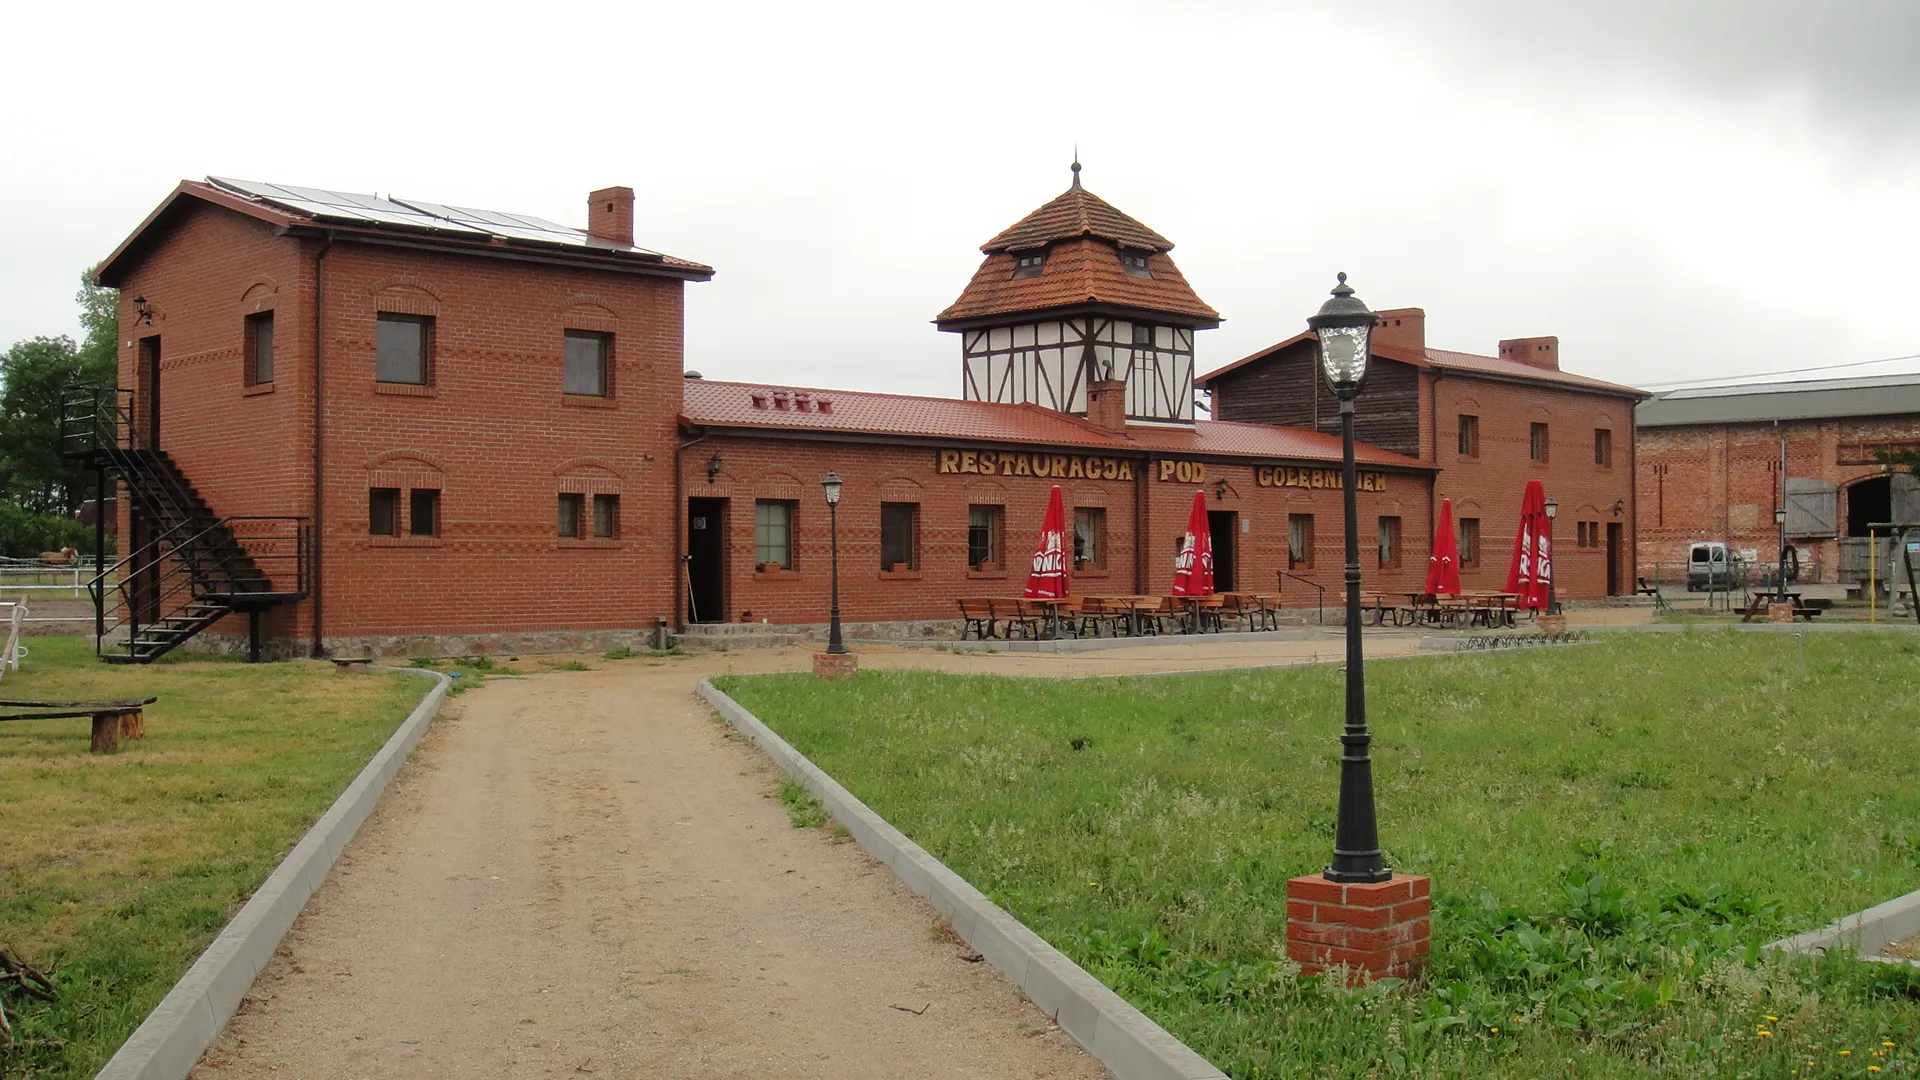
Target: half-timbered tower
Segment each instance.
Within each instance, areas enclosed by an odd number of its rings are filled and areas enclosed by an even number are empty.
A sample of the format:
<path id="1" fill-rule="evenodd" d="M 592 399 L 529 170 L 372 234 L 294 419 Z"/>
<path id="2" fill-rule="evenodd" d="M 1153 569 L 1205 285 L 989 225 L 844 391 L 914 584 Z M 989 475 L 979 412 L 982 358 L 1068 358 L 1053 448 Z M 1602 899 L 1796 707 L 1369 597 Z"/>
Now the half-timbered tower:
<path id="1" fill-rule="evenodd" d="M 1169 256 L 1170 241 L 1083 188 L 1075 161 L 1071 188 L 988 241 L 982 249 L 986 257 L 961 296 L 936 319 L 939 329 L 961 333 L 963 349 L 963 397 L 968 400 L 1036 404 L 1065 413 L 1088 413 L 1089 384 L 1123 382 L 1127 421 L 1190 424 L 1194 421 L 1194 331 L 1218 326 L 1221 317 L 1195 294 Z"/>

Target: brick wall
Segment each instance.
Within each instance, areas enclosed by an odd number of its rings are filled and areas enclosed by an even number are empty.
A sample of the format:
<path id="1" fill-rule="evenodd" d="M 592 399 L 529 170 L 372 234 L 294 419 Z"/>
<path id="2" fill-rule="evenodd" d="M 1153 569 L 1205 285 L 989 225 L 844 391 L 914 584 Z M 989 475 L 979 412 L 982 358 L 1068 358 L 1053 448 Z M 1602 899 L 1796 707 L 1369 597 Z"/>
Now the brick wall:
<path id="1" fill-rule="evenodd" d="M 842 619 L 850 621 L 952 618 L 957 598 L 1021 595 L 1053 481 L 1042 478 L 940 474 L 937 445 L 840 443 L 732 434 L 711 436 L 689 449 L 681 469 L 687 498 L 727 498 L 727 621 L 823 622 L 829 605 L 828 513 L 818 481 L 831 470 L 845 481 L 839 514 Z M 1133 459 L 1135 480 L 1069 480 L 1061 486 L 1069 520 L 1076 507 L 1105 507 L 1108 543 L 1106 568 L 1074 571 L 1072 591 L 1081 595 L 1165 594 L 1170 592 L 1176 543 L 1185 530 L 1195 489 L 1207 491 L 1209 511 L 1236 511 L 1246 530 L 1237 533 L 1234 571 L 1239 589 L 1273 593 L 1277 570 L 1287 567 L 1289 513 L 1313 514 L 1316 545 L 1312 567 L 1295 571 L 1327 587 L 1329 605 L 1342 602 L 1341 501 L 1339 490 L 1259 486 L 1254 464 L 1208 461 L 1203 482 L 1161 481 L 1155 458 Z M 1363 571 L 1367 589 L 1405 592 L 1424 583 L 1430 531 L 1427 482 L 1421 474 L 1392 473 L 1385 491 L 1359 493 Z M 756 570 L 753 503 L 761 498 L 796 502 L 793 566 L 772 574 Z M 907 502 L 919 504 L 918 569 L 888 573 L 880 568 L 880 503 Z M 967 517 L 972 504 L 1004 505 L 1004 569 L 980 574 L 968 568 Z M 1398 569 L 1377 567 L 1378 520 L 1383 514 L 1402 517 L 1403 553 Z M 1280 592 L 1288 606 L 1313 606 L 1315 592 L 1291 579 Z M 721 470 L 710 484 L 706 473 L 712 455 L 719 454 Z M 1046 447 L 1005 448 L 1045 452 Z"/>
<path id="2" fill-rule="evenodd" d="M 646 626 L 673 608 L 673 461 L 682 373 L 682 283 L 678 280 L 340 242 L 324 257 L 324 633 L 329 640 L 397 634 L 454 635 L 506 630 L 608 629 Z M 280 237 L 236 214 L 201 207 L 191 212 L 127 277 L 122 292 L 122 385 L 134 386 L 138 335 L 157 331 L 163 336 L 162 441 L 218 514 L 312 514 L 312 308 L 319 240 Z M 431 384 L 424 388 L 378 385 L 374 377 L 374 316 L 381 310 L 435 317 Z M 369 486 L 436 487 L 442 491 L 439 536 L 369 537 Z M 562 393 L 562 332 L 569 327 L 613 334 L 611 397 L 574 399 Z M 556 536 L 556 498 L 562 490 L 619 496 L 619 536 L 611 541 L 563 541 Z M 242 372 L 243 316 L 262 303 L 276 307 L 275 378 L 271 389 L 247 389 Z M 268 634 L 306 638 L 313 620 L 310 602 L 274 611 Z M 134 328 L 131 297 L 145 294 L 157 312 L 154 328 Z"/>
<path id="3" fill-rule="evenodd" d="M 1456 519 L 1475 516 L 1481 521 L 1481 557 L 1477 566 L 1462 567 L 1462 585 L 1468 589 L 1504 588 L 1517 532 L 1520 500 L 1528 479 L 1539 478 L 1559 506 L 1555 527 L 1556 595 L 1561 599 L 1595 599 L 1607 595 L 1607 526 L 1620 526 L 1616 588 L 1630 594 L 1634 585 L 1635 523 L 1634 519 L 1632 402 L 1618 397 L 1476 378 L 1449 371 L 1430 376 L 1433 434 L 1424 455 L 1442 468 L 1436 480 L 1438 496 L 1453 498 Z M 1460 415 L 1479 417 L 1479 453 L 1476 459 L 1459 454 Z M 1549 450 L 1545 464 L 1530 460 L 1532 423 L 1548 424 Z M 1595 464 L 1595 428 L 1612 432 L 1612 466 Z M 1579 522 L 1597 523 L 1597 542 L 1581 548 Z"/>
<path id="4" fill-rule="evenodd" d="M 1778 533 L 1774 522 L 1781 437 L 1787 438 L 1788 476 L 1822 480 L 1838 486 L 1837 524 L 1843 536 L 1847 529 L 1848 485 L 1883 475 L 1877 464 L 1841 463 L 1841 448 L 1848 443 L 1920 440 L 1920 417 L 1809 420 L 1783 423 L 1713 424 L 1644 429 L 1640 432 L 1639 557 L 1647 575 L 1660 563 L 1665 580 L 1682 581 L 1688 544 L 1697 540 L 1725 540 L 1733 549 L 1755 548 L 1762 562 L 1774 562 Z M 1839 567 L 1838 543 L 1831 539 L 1794 540 L 1802 559 L 1802 580 L 1836 581 Z"/>

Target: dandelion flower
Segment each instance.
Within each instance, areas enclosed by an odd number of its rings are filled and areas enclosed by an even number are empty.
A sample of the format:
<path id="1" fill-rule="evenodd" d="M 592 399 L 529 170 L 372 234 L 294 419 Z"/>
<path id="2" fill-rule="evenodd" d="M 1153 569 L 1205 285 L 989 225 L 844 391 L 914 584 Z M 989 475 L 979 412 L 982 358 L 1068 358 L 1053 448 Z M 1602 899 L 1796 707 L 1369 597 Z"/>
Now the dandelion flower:
<path id="1" fill-rule="evenodd" d="M 1772 1033 L 1764 1028 L 1757 1031 L 1757 1035 L 1763 1037 L 1771 1037 Z"/>
<path id="2" fill-rule="evenodd" d="M 1770 1022 L 1778 1022 L 1778 1016 L 1767 1015 L 1764 1019 Z"/>
<path id="3" fill-rule="evenodd" d="M 1852 1051 L 1843 1049 L 1838 1051 L 1839 1056 L 1850 1056 Z"/>
<path id="4" fill-rule="evenodd" d="M 1491 1027 L 1489 1032 L 1497 1034 L 1501 1030 L 1497 1027 Z"/>
<path id="5" fill-rule="evenodd" d="M 1881 1071 L 1879 1066 L 1869 1066 L 1868 1071 L 1873 1073 L 1877 1073 Z"/>
<path id="6" fill-rule="evenodd" d="M 1090 881 L 1086 883 L 1088 887 L 1097 888 L 1099 883 L 1095 881 Z"/>
<path id="7" fill-rule="evenodd" d="M 1888 1041 L 1883 1041 L 1882 1046 L 1886 1048 L 1891 1048 L 1895 1046 L 1894 1042 Z"/>

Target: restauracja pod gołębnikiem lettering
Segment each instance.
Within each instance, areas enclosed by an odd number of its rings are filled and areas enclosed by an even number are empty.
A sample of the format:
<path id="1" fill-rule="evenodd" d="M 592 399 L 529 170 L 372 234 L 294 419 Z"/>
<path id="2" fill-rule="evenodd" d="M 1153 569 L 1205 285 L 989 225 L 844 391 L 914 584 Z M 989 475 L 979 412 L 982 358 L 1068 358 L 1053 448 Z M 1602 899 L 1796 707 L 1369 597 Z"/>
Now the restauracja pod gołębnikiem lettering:
<path id="1" fill-rule="evenodd" d="M 1067 455 L 1004 451 L 943 449 L 937 455 L 937 473 L 1069 479 L 1096 479 L 1132 481 L 1135 476 L 1133 460 L 1091 455 Z M 1339 469 L 1258 466 L 1254 470 L 1257 486 L 1338 490 L 1344 486 Z M 1205 461 L 1161 459 L 1150 466 L 1150 474 L 1160 481 L 1186 484 L 1206 482 L 1208 475 Z M 1387 489 L 1387 475 L 1376 472 L 1358 473 L 1358 490 L 1379 492 Z"/>

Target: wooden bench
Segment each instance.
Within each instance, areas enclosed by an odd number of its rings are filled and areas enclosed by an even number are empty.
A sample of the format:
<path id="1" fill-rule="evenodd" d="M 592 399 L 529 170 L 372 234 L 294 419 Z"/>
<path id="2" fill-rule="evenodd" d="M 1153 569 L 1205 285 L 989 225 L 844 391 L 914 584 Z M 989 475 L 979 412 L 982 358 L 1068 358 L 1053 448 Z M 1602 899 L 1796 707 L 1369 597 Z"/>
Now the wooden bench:
<path id="1" fill-rule="evenodd" d="M 87 717 L 92 720 L 91 753 L 109 753 L 115 751 L 122 739 L 144 739 L 144 706 L 158 700 L 152 696 L 143 699 L 116 701 L 66 701 L 0 700 L 0 721 L 60 719 Z"/>

